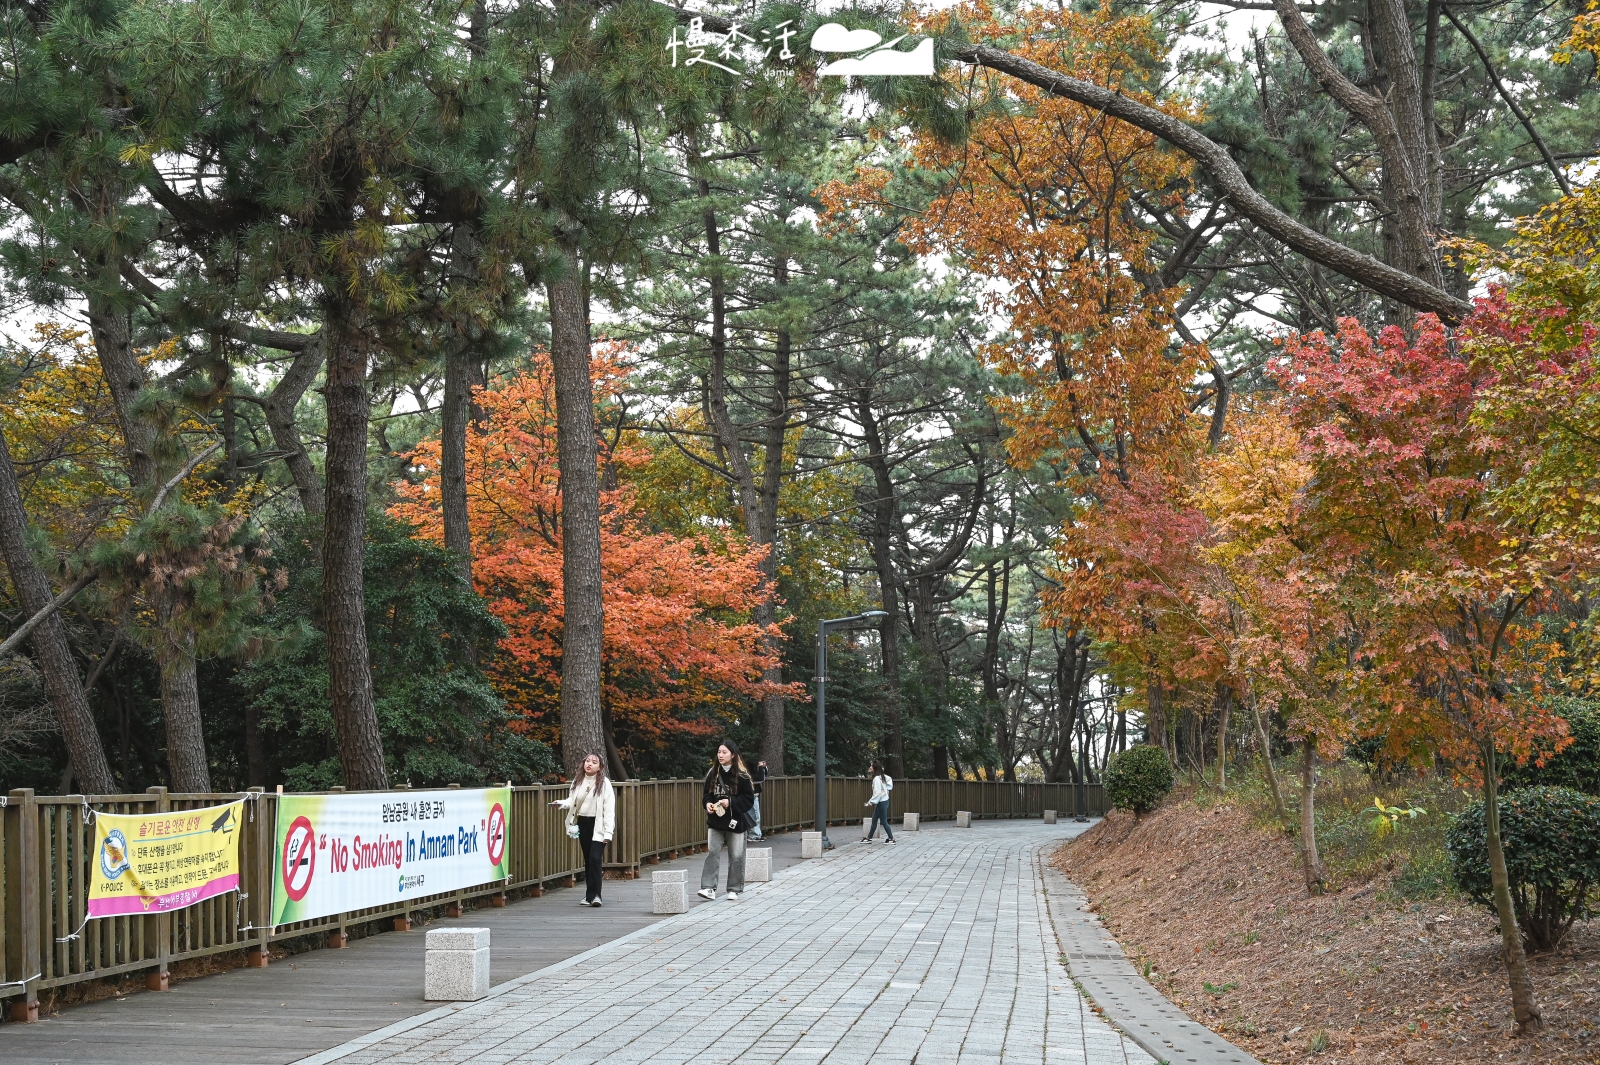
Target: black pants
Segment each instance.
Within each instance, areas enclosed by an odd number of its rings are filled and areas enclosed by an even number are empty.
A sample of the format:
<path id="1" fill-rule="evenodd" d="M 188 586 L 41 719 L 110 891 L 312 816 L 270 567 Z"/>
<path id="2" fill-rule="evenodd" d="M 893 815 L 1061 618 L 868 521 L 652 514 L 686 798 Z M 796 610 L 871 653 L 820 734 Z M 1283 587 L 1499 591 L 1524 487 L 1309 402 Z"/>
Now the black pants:
<path id="1" fill-rule="evenodd" d="M 607 842 L 593 840 L 596 817 L 578 816 L 576 820 L 580 830 L 579 841 L 585 864 L 586 901 L 593 901 L 601 898 L 601 889 L 603 881 L 603 860 Z"/>

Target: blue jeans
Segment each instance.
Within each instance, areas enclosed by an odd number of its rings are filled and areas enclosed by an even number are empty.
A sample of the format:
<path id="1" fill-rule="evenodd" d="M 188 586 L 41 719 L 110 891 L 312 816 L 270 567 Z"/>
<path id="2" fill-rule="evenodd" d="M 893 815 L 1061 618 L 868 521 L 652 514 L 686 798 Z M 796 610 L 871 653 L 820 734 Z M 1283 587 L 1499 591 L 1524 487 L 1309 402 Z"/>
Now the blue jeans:
<path id="1" fill-rule="evenodd" d="M 889 801 L 885 800 L 874 804 L 872 819 L 867 838 L 872 839 L 880 822 L 886 831 L 886 837 L 891 841 L 894 837 L 889 825 Z"/>
<path id="2" fill-rule="evenodd" d="M 763 834 L 761 826 L 761 809 L 760 796 L 758 793 L 754 798 L 752 810 L 752 818 L 753 826 L 749 835 L 750 837 L 758 840 L 763 838 Z"/>

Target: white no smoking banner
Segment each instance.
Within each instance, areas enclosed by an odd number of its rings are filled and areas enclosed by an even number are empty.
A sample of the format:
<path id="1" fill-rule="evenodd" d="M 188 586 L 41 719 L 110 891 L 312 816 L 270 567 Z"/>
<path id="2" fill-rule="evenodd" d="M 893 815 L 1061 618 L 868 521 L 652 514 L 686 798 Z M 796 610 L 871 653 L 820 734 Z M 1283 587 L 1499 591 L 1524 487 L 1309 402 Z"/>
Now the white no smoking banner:
<path id="1" fill-rule="evenodd" d="M 510 874 L 506 857 L 511 789 L 497 789 L 279 796 L 277 803 L 276 836 L 272 899 L 272 924 L 279 925 L 370 907 L 387 906 L 408 897 L 438 894 L 492 883 Z"/>

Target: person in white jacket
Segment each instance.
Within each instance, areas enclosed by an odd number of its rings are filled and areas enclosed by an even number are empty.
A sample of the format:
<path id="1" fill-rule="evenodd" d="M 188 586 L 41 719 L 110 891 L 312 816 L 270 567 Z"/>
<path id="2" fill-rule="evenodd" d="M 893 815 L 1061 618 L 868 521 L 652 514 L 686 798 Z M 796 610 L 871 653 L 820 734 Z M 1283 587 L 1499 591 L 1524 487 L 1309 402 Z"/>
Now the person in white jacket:
<path id="1" fill-rule="evenodd" d="M 884 770 L 880 762 L 874 760 L 868 769 L 872 784 L 872 795 L 864 805 L 874 808 L 869 832 L 862 838 L 861 843 L 870 844 L 881 821 L 887 836 L 886 843 L 894 845 L 895 841 L 889 825 L 889 799 L 893 786 L 893 781 Z"/>
<path id="2" fill-rule="evenodd" d="M 585 758 L 582 776 L 573 786 L 568 798 L 549 804 L 565 809 L 569 837 L 574 826 L 584 859 L 586 897 L 580 905 L 602 907 L 603 861 L 606 845 L 613 839 L 615 822 L 615 791 L 605 772 L 605 761 L 599 755 L 591 754 Z"/>

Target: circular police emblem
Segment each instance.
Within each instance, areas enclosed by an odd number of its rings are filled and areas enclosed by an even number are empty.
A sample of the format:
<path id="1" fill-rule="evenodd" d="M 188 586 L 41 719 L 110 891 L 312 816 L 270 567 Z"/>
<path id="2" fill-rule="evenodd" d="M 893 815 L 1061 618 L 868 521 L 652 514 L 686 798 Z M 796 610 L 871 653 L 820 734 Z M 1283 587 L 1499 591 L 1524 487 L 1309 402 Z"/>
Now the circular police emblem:
<path id="1" fill-rule="evenodd" d="M 114 880 L 123 872 L 130 868 L 127 843 L 124 835 L 120 830 L 112 829 L 107 834 L 100 847 L 100 865 L 103 876 L 108 880 Z"/>

